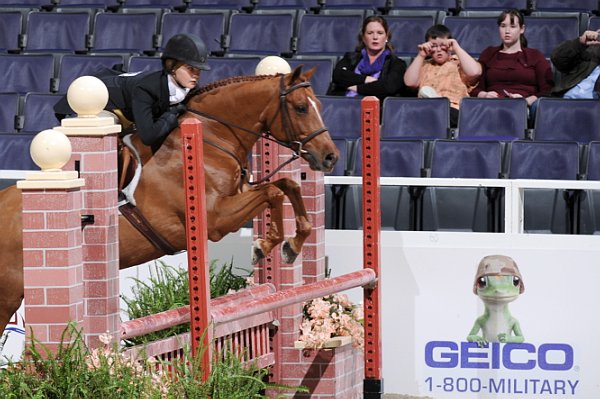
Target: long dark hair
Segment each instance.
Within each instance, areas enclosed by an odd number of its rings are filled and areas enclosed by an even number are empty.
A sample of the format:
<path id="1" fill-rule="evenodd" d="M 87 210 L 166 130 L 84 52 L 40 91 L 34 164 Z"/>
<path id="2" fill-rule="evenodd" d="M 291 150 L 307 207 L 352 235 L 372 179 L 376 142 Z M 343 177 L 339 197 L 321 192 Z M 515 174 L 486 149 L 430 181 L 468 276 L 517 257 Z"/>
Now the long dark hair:
<path id="1" fill-rule="evenodd" d="M 392 37 L 388 24 L 386 20 L 383 16 L 377 15 L 373 15 L 364 19 L 361 30 L 358 35 L 358 44 L 355 51 L 360 52 L 365 46 L 363 41 L 363 37 L 365 33 L 367 25 L 372 22 L 377 22 L 381 24 L 387 36 L 386 48 L 392 52 L 394 51 L 394 47 L 391 42 Z"/>
<path id="2" fill-rule="evenodd" d="M 519 27 L 523 27 L 525 24 L 524 15 L 517 9 L 509 9 L 503 11 L 499 16 L 497 20 L 497 25 L 500 26 L 506 17 L 510 15 L 510 20 L 511 24 L 515 22 L 517 18 Z M 524 33 L 520 35 L 519 39 L 522 48 L 526 48 L 528 43 Z"/>

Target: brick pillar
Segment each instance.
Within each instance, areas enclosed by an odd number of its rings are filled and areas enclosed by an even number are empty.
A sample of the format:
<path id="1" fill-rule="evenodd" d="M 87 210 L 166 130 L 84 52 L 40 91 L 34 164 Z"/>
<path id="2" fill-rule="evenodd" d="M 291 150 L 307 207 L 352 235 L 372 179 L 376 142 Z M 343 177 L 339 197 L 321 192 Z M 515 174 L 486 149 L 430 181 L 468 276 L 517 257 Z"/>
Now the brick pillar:
<path id="1" fill-rule="evenodd" d="M 23 230 L 24 298 L 26 328 L 26 345 L 31 344 L 32 337 L 39 341 L 52 351 L 57 349 L 61 341 L 61 337 L 69 322 L 75 322 L 79 330 L 83 325 L 82 242 L 81 223 L 82 193 L 80 189 L 84 184 L 83 179 L 78 178 L 76 172 L 51 171 L 53 172 L 30 172 L 25 180 L 17 182 L 17 187 L 22 190 L 23 208 L 22 216 Z M 69 342 L 70 338 L 65 336 L 65 342 Z"/>
<path id="2" fill-rule="evenodd" d="M 325 256 L 325 196 L 324 173 L 311 170 L 307 163 L 302 162 L 302 194 L 308 215 L 312 225 L 312 232 L 305 242 L 302 253 L 303 263 L 303 278 L 305 284 L 316 282 L 325 278 L 326 261 Z"/>
<path id="3" fill-rule="evenodd" d="M 300 325 L 302 318 L 302 304 L 297 304 L 278 309 L 275 316 L 279 322 L 279 326 L 271 341 L 276 361 L 272 374 L 272 381 L 280 381 L 285 383 L 285 374 L 289 367 L 299 359 L 299 351 L 294 348 L 294 341 L 298 340 Z M 255 271 L 255 275 L 259 283 L 273 282 L 278 291 L 302 285 L 302 255 L 301 253 L 293 264 L 285 264 L 281 262 L 280 246 L 276 246 L 268 257 L 260 262 Z M 264 176 L 291 157 L 291 151 L 269 141 L 262 140 L 257 143 L 253 164 L 258 166 L 254 174 L 256 180 Z M 289 164 L 269 180 L 273 181 L 286 176 L 300 183 L 300 161 L 296 161 Z M 286 237 L 295 233 L 295 222 L 294 213 L 289 201 L 284 201 L 284 230 Z M 267 210 L 254 221 L 254 233 L 255 239 L 264 235 L 270 222 L 270 216 Z"/>
<path id="4" fill-rule="evenodd" d="M 82 214 L 93 215 L 94 221 L 83 228 L 84 326 L 86 343 L 91 347 L 102 346 L 98 338 L 100 334 L 108 332 L 114 337 L 118 337 L 120 327 L 119 288 L 119 275 L 117 189 L 117 133 L 121 130 L 121 125 L 115 125 L 112 118 L 99 118 L 82 117 L 63 119 L 61 127 L 56 128 L 70 137 L 73 149 L 73 155 L 66 167 L 72 170 L 79 170 L 81 178 L 85 178 L 86 184 L 83 194 Z"/>

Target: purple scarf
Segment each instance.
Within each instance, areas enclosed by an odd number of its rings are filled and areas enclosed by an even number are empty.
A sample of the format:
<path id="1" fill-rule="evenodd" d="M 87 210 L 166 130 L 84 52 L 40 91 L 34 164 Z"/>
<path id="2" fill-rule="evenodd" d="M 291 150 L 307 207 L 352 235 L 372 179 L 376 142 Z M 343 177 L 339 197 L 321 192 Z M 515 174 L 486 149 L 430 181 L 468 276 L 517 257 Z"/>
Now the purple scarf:
<path id="1" fill-rule="evenodd" d="M 368 55 L 366 49 L 363 48 L 361 51 L 362 56 L 361 59 L 357 65 L 356 70 L 358 73 L 366 75 L 371 76 L 381 71 L 386 58 L 390 53 L 389 49 L 384 50 L 372 64 L 370 64 Z"/>

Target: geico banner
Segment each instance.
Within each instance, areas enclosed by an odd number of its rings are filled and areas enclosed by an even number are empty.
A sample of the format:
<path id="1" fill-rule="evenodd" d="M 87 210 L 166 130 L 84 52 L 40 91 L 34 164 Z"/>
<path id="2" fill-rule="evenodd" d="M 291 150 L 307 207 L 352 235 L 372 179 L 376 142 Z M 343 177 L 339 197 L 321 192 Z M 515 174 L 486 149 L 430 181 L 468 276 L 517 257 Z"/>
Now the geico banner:
<path id="1" fill-rule="evenodd" d="M 507 398 L 515 399 L 554 398 L 600 398 L 600 386 L 598 376 L 600 313 L 593 310 L 600 301 L 600 236 L 585 236 L 428 232 L 385 232 L 381 236 L 382 331 L 384 391 L 442 399 Z M 328 264 L 335 276 L 362 268 L 362 232 L 326 230 Z M 362 291 L 353 290 L 350 297 L 356 301 L 362 300 Z"/>

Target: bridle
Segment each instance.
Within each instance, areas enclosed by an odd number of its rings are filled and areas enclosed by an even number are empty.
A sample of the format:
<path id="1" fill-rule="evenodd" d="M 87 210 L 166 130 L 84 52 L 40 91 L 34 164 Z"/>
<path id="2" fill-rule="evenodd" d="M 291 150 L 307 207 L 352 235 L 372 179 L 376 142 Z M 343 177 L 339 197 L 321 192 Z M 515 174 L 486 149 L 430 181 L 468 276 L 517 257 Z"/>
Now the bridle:
<path id="1" fill-rule="evenodd" d="M 311 140 L 328 130 L 325 126 L 314 131 L 301 140 L 299 139 L 299 135 L 292 127 L 291 119 L 286 102 L 287 95 L 300 88 L 310 87 L 311 83 L 308 81 L 301 82 L 288 88 L 285 87 L 284 76 L 286 75 L 281 75 L 279 93 L 279 107 L 270 122 L 268 123 L 264 132 L 257 132 L 227 121 L 219 117 L 186 107 L 186 110 L 197 115 L 216 121 L 230 128 L 239 130 L 276 143 L 281 146 L 290 149 L 293 153 L 291 157 L 266 176 L 257 181 L 247 183 L 253 185 L 261 184 L 269 179 L 276 173 L 288 164 L 301 156 L 302 154 L 307 152 L 302 147 Z M 282 125 L 287 138 L 286 141 L 278 140 L 271 132 L 271 127 L 280 112 Z M 247 175 L 247 171 L 242 162 L 233 152 L 214 142 L 205 138 L 204 142 L 226 153 L 234 158 L 238 163 L 242 171 L 242 176 Z"/>

